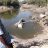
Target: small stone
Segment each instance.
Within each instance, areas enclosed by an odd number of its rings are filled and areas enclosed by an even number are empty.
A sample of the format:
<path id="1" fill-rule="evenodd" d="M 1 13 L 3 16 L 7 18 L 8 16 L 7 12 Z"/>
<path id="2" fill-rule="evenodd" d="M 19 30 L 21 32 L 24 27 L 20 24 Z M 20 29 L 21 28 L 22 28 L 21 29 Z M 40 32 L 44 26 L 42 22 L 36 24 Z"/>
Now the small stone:
<path id="1" fill-rule="evenodd" d="M 48 48 L 48 45 L 42 45 L 42 47 L 40 48 Z"/>
<path id="2" fill-rule="evenodd" d="M 40 48 L 37 46 L 32 46 L 29 48 Z"/>

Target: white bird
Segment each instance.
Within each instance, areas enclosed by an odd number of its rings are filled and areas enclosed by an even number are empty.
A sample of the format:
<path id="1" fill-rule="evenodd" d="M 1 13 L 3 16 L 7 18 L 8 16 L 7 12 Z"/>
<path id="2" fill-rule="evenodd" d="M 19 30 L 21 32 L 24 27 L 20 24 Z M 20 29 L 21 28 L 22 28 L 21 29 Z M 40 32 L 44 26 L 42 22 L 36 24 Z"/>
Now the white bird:
<path id="1" fill-rule="evenodd" d="M 19 23 L 18 26 L 18 28 L 22 29 L 23 27 L 23 23 Z"/>
<path id="2" fill-rule="evenodd" d="M 18 22 L 13 25 L 17 27 L 20 29 L 22 29 L 24 24 L 28 22 L 34 22 L 32 20 L 26 21 L 24 19 L 20 19 L 22 20 L 18 20 L 20 21 Z"/>
<path id="3" fill-rule="evenodd" d="M 23 23 L 24 25 L 25 21 L 24 22 L 22 18 L 20 21 L 14 24 L 15 26 L 21 29 L 23 28 Z"/>

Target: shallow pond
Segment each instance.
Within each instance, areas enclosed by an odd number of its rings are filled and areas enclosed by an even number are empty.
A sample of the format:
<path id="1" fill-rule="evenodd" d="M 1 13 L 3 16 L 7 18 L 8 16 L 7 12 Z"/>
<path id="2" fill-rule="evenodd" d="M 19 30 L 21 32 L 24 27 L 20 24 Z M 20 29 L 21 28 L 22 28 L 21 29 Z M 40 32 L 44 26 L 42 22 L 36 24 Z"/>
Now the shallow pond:
<path id="1" fill-rule="evenodd" d="M 7 30 L 8 31 L 12 34 L 20 38 L 26 39 L 31 38 L 38 34 L 42 33 L 42 29 L 44 29 L 36 22 L 28 22 L 25 24 L 24 25 L 23 29 L 20 29 L 14 26 L 14 24 L 20 20 L 22 18 L 23 18 L 27 21 L 29 21 L 31 19 L 32 13 L 29 11 L 23 11 L 25 12 L 19 11 L 17 15 L 15 13 L 15 16 L 14 14 L 12 18 L 12 16 L 9 18 L 5 18 L 7 17 L 6 15 L 4 19 L 4 17 L 1 17 L 2 22 L 6 28 Z M 3 16 L 4 16 L 4 15 L 3 14 Z"/>

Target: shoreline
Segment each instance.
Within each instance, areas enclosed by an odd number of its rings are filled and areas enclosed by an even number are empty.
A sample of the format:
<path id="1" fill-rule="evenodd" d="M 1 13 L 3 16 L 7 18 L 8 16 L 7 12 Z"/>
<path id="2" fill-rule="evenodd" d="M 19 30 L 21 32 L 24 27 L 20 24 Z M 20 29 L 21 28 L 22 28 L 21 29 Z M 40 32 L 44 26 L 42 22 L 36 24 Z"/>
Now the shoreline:
<path id="1" fill-rule="evenodd" d="M 30 46 L 34 46 L 34 47 L 41 44 L 42 45 L 44 45 L 44 41 L 46 43 L 48 43 L 48 39 L 47 41 L 48 36 L 48 32 L 45 33 L 46 32 L 42 32 L 44 33 L 38 35 L 36 37 L 29 39 L 25 39 L 27 40 L 19 38 L 15 36 L 14 36 L 16 43 L 17 41 L 19 46 L 19 44 L 22 45 L 23 47 Z M 45 30 L 47 29 L 43 30 L 44 31 L 47 31 Z M 40 47 L 40 46 L 39 45 L 39 47 Z"/>
<path id="2" fill-rule="evenodd" d="M 44 28 L 42 34 L 39 34 L 33 38 L 30 39 L 27 39 L 25 40 L 25 39 L 22 39 L 15 36 L 14 37 L 16 42 L 18 42 L 19 44 L 22 44 L 23 46 L 29 46 L 30 45 L 31 46 L 32 43 L 32 48 L 33 46 L 36 48 L 38 47 L 35 47 L 35 46 L 37 46 L 38 43 L 39 45 L 42 45 L 41 47 L 39 46 L 41 48 L 43 47 L 45 41 L 47 45 L 48 42 L 47 42 L 48 40 L 47 39 L 48 39 L 48 26 L 44 26 L 44 25 L 42 25 L 43 23 L 41 23 L 41 26 L 43 26 Z M 45 13 L 48 16 L 47 12 L 48 13 L 47 9 L 48 10 L 48 6 L 46 10 L 46 7 L 40 8 L 37 7 L 37 8 L 33 8 L 31 9 L 31 13 L 33 11 L 34 13 L 36 13 L 40 15 L 40 14 L 45 12 Z M 25 10 L 23 10 L 22 6 L 21 9 L 20 9 L 21 11 L 28 11 L 25 9 Z M 34 46 L 35 43 L 37 44 Z M 30 11 L 30 9 L 28 9 Z M 47 27 L 45 28 L 45 27 Z M 34 15 L 33 15 L 34 16 Z M 42 20 L 41 20 L 42 21 Z M 40 22 L 39 22 L 40 23 Z"/>

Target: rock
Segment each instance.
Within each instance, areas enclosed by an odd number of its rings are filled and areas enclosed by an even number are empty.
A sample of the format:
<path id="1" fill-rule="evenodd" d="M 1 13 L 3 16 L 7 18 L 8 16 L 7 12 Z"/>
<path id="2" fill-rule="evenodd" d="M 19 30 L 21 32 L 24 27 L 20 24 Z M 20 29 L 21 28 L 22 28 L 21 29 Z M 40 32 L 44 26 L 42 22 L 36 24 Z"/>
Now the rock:
<path id="1" fill-rule="evenodd" d="M 32 46 L 29 48 L 40 48 L 37 46 Z"/>
<path id="2" fill-rule="evenodd" d="M 48 45 L 44 45 L 46 44 L 42 45 L 42 47 L 40 48 L 48 48 Z"/>
<path id="3" fill-rule="evenodd" d="M 40 14 L 40 17 L 43 18 L 47 15 L 44 14 Z"/>
<path id="4" fill-rule="evenodd" d="M 48 17 L 48 11 L 47 11 L 45 13 Z"/>

